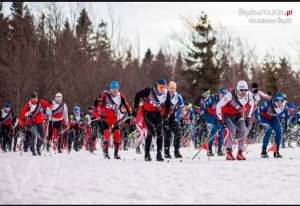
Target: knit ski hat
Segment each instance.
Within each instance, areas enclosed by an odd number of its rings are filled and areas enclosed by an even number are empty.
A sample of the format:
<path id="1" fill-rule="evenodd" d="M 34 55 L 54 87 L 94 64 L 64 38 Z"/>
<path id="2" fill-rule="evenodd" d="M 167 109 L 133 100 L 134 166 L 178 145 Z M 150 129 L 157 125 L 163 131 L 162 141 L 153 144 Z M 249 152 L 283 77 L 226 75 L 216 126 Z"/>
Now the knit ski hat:
<path id="1" fill-rule="evenodd" d="M 273 101 L 276 102 L 283 102 L 284 100 L 284 96 L 280 93 L 276 93 L 273 98 Z"/>
<path id="2" fill-rule="evenodd" d="M 219 89 L 218 93 L 219 91 L 219 94 L 224 95 L 226 95 L 227 91 L 224 87 L 220 89 Z"/>
<path id="3" fill-rule="evenodd" d="M 38 96 L 37 92 L 33 92 L 30 96 L 30 98 L 38 98 Z"/>
<path id="4" fill-rule="evenodd" d="M 57 93 L 55 96 L 56 101 L 58 99 L 62 100 L 63 97 L 61 93 Z"/>
<path id="5" fill-rule="evenodd" d="M 9 109 L 10 108 L 10 104 L 6 103 L 4 106 L 5 109 Z"/>
<path id="6" fill-rule="evenodd" d="M 248 85 L 246 81 L 243 80 L 239 80 L 241 81 L 238 81 L 236 89 L 239 90 L 248 90 Z"/>

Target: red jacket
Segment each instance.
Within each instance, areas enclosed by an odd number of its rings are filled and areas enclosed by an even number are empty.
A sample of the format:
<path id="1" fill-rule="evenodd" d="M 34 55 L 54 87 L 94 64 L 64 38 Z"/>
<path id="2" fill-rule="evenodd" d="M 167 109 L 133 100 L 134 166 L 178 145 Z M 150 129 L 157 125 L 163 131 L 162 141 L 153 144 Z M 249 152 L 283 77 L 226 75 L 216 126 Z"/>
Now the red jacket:
<path id="1" fill-rule="evenodd" d="M 47 107 L 51 108 L 51 104 L 46 101 L 42 99 L 40 99 L 36 104 L 32 104 L 32 102 L 30 101 L 23 107 L 20 113 L 19 119 L 22 121 L 24 121 L 25 116 L 29 115 L 30 119 L 31 122 L 35 124 L 39 124 L 43 123 L 44 119 L 43 113 L 43 109 L 46 109 Z"/>
<path id="2" fill-rule="evenodd" d="M 102 93 L 100 97 L 100 102 L 98 106 L 98 111 L 104 115 L 104 118 L 108 117 L 109 118 L 116 118 L 117 116 L 117 112 L 121 105 L 122 105 L 126 108 L 127 112 L 131 113 L 132 111 L 130 106 L 128 103 L 124 94 L 120 93 L 115 97 L 112 97 L 107 91 L 106 93 Z"/>

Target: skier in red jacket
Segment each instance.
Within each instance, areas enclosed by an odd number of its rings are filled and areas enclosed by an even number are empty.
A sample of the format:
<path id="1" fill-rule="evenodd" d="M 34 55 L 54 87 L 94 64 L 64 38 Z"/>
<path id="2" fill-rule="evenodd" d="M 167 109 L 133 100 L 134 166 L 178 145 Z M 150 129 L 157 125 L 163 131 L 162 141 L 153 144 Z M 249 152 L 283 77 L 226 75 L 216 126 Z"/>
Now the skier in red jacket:
<path id="1" fill-rule="evenodd" d="M 49 115 L 51 111 L 51 108 L 50 110 L 51 105 L 50 103 L 42 99 L 38 99 L 38 96 L 36 92 L 33 92 L 30 97 L 30 101 L 23 107 L 20 113 L 19 120 L 20 118 L 21 122 L 26 121 L 26 119 L 30 119 L 30 129 L 31 133 L 30 142 L 30 149 L 32 153 L 33 156 L 40 155 L 41 155 L 41 151 L 40 151 L 42 143 L 44 142 L 45 134 L 43 122 L 44 121 L 43 114 L 43 109 L 47 109 L 46 110 Z M 39 136 L 37 137 L 38 139 L 36 144 L 36 132 L 37 132 Z M 35 146 L 36 145 L 37 153 L 36 155 Z"/>

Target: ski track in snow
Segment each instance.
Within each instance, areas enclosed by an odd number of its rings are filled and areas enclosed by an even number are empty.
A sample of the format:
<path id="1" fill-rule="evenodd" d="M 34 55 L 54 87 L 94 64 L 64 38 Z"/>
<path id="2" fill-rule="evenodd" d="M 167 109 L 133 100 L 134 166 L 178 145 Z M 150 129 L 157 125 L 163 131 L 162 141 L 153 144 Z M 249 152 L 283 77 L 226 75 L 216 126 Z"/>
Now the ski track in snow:
<path id="1" fill-rule="evenodd" d="M 18 152 L 0 153 L 0 204 L 300 204 L 300 198 L 300 151 L 300 147 L 280 149 L 283 159 L 273 159 L 273 153 L 269 152 L 270 159 L 264 159 L 260 158 L 261 144 L 247 146 L 246 161 L 226 161 L 224 157 L 213 156 L 208 159 L 205 151 L 201 151 L 195 159 L 190 159 L 198 152 L 192 148 L 184 148 L 180 150 L 183 156 L 182 162 L 178 159 L 172 159 L 168 162 L 157 162 L 155 158 L 156 152 L 151 152 L 152 162 L 144 162 L 144 155 L 135 153 L 134 148 L 127 151 L 120 151 L 121 160 L 104 160 L 99 148 L 93 155 L 85 151 L 57 154 L 42 151 L 42 156 L 33 157 L 30 152 L 22 155 Z M 113 157 L 113 149 L 109 148 L 110 156 Z M 238 153 L 236 148 L 234 154 Z"/>

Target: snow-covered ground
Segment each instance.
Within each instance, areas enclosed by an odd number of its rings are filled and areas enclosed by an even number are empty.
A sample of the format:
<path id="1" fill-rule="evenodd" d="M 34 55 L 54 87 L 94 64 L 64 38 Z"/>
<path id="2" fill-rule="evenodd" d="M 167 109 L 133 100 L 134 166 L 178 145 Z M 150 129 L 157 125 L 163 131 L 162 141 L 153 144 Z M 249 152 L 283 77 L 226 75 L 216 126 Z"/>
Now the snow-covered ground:
<path id="1" fill-rule="evenodd" d="M 151 152 L 153 162 L 144 162 L 143 155 L 136 154 L 134 150 L 120 151 L 121 160 L 104 160 L 102 154 L 98 149 L 95 156 L 85 151 L 58 154 L 43 152 L 42 156 L 33 157 L 30 153 L 22 153 L 18 152 L 0 153 L 0 204 L 114 204 L 259 204 L 300 204 L 300 147 L 281 149 L 284 159 L 274 159 L 272 155 L 269 159 L 260 159 L 260 144 L 247 146 L 247 161 L 226 161 L 224 157 L 215 156 L 208 159 L 204 150 L 193 160 L 190 159 L 198 152 L 192 148 L 185 148 L 181 150 L 184 157 L 181 163 L 178 159 L 172 159 L 168 162 L 156 162 L 155 157 L 155 152 Z M 110 148 L 111 157 L 113 152 Z"/>

